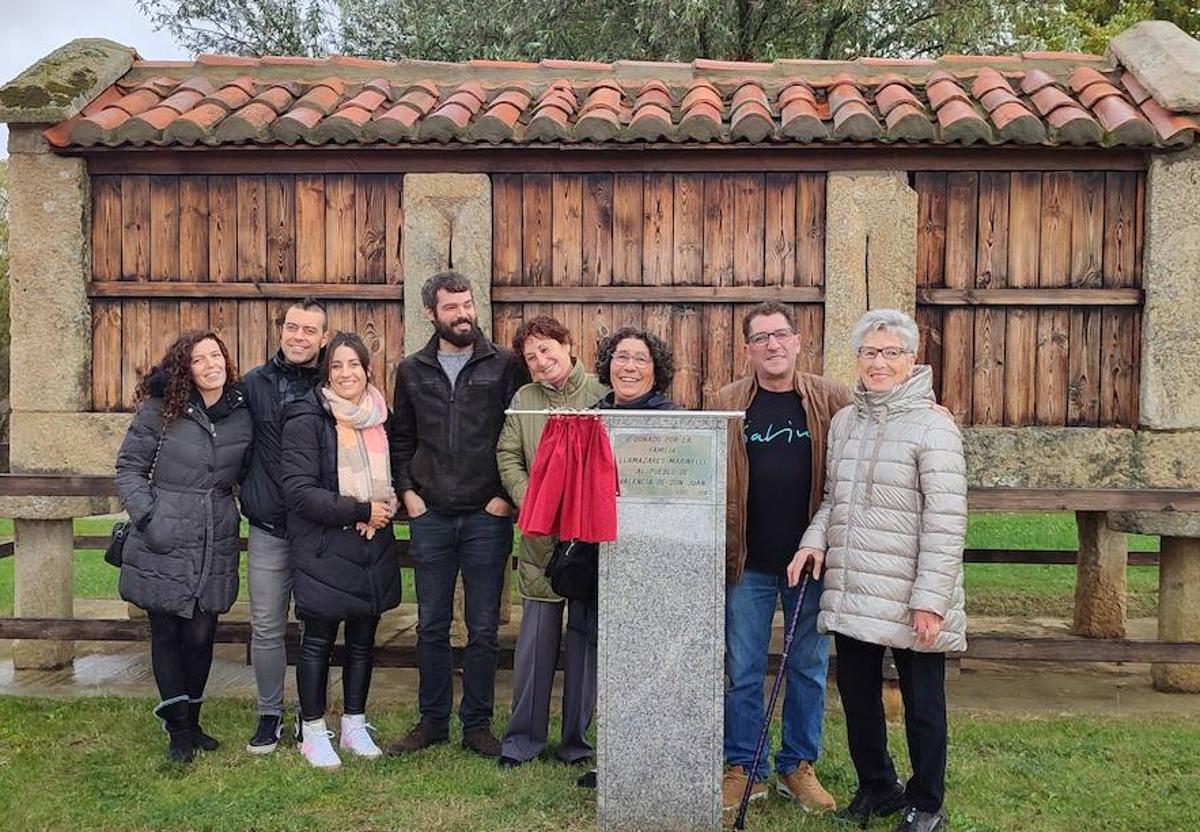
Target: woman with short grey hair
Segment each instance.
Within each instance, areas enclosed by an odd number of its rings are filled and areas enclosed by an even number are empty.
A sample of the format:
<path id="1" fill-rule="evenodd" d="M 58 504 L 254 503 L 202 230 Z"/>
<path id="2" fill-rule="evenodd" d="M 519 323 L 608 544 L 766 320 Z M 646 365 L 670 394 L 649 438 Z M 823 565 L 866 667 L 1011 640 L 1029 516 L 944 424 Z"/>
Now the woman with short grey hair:
<path id="1" fill-rule="evenodd" d="M 852 403 L 835 414 L 828 434 L 825 497 L 787 571 L 792 586 L 810 568 L 815 578 L 827 569 L 817 629 L 835 634 L 837 683 L 846 716 L 848 743 L 860 784 L 845 814 L 865 826 L 872 817 L 906 810 L 895 832 L 931 832 L 942 828 L 947 739 L 944 674 L 945 653 L 966 648 L 962 556 L 967 520 L 965 465 L 959 431 L 948 411 L 934 406 L 931 367 L 915 364 L 919 338 L 916 323 L 904 312 L 884 308 L 866 313 L 851 331 L 859 376 Z M 883 652 L 890 646 L 899 673 L 913 776 L 901 786 L 889 753 L 881 698 Z"/>

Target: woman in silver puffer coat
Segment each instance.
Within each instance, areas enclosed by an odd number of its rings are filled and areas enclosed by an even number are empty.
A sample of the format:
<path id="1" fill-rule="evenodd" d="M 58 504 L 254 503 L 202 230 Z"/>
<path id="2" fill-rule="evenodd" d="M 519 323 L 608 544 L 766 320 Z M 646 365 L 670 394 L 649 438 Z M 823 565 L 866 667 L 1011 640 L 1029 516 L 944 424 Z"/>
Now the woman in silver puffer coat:
<path id="1" fill-rule="evenodd" d="M 948 411 L 935 406 L 930 366 L 914 366 L 919 333 L 911 317 L 897 310 L 874 310 L 860 319 L 851 336 L 860 372 L 853 403 L 835 414 L 829 431 L 825 496 L 787 572 L 794 585 L 806 569 L 826 574 L 817 629 L 835 634 L 837 681 L 846 716 L 849 747 L 860 783 L 846 813 L 857 821 L 905 810 L 896 832 L 927 832 L 942 828 L 947 736 L 944 677 L 945 652 L 966 649 L 962 556 L 967 523 L 967 485 L 960 433 Z M 883 652 L 890 646 L 899 673 L 913 775 L 905 787 L 899 783 L 887 746 L 881 697 Z"/>

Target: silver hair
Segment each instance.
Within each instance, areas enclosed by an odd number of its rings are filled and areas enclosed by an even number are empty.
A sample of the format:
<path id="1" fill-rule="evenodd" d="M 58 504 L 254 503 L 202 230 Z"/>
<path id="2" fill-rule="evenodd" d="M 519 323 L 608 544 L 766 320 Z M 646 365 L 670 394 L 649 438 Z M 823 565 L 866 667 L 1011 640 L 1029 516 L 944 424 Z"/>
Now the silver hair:
<path id="1" fill-rule="evenodd" d="M 856 323 L 852 331 L 851 340 L 852 352 L 857 353 L 867 335 L 876 331 L 889 332 L 901 338 L 906 349 L 915 354 L 919 344 L 919 333 L 917 325 L 911 317 L 902 311 L 891 309 L 877 309 L 868 312 Z"/>

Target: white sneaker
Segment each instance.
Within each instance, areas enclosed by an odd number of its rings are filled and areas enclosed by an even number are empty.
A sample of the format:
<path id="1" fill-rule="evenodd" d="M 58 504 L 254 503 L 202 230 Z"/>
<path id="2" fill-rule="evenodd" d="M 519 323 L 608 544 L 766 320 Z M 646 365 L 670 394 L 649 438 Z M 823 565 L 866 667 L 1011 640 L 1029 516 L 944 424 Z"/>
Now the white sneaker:
<path id="1" fill-rule="evenodd" d="M 341 719 L 341 732 L 339 744 L 341 749 L 348 750 L 357 756 L 374 759 L 382 756 L 382 751 L 373 740 L 369 732 L 375 728 L 367 723 L 365 715 L 344 715 Z"/>
<path id="2" fill-rule="evenodd" d="M 324 718 L 316 720 L 302 722 L 300 751 L 312 767 L 323 769 L 336 769 L 340 767 L 341 762 L 331 743 L 334 732 L 327 730 Z"/>

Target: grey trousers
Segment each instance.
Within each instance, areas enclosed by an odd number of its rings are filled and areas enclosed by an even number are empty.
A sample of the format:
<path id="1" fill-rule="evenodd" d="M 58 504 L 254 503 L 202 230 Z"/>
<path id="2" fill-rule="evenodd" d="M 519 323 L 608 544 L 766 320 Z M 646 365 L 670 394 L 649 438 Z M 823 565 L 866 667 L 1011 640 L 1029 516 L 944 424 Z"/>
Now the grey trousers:
<path id="1" fill-rule="evenodd" d="M 568 607 L 562 710 L 562 738 L 556 754 L 563 762 L 574 763 L 588 759 L 594 754 L 586 736 L 594 715 L 597 695 L 597 604 L 571 601 L 559 603 L 524 599 L 523 617 L 516 647 L 512 680 L 513 692 L 512 714 L 502 745 L 502 756 L 525 762 L 536 758 L 547 745 L 550 701 L 562 635 L 563 606 Z"/>
<path id="2" fill-rule="evenodd" d="M 248 583 L 250 600 L 252 637 L 251 651 L 258 696 L 259 715 L 282 715 L 284 703 L 284 684 L 287 667 L 285 636 L 293 585 L 288 542 L 251 525 L 248 540 Z"/>

